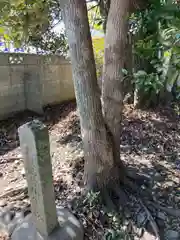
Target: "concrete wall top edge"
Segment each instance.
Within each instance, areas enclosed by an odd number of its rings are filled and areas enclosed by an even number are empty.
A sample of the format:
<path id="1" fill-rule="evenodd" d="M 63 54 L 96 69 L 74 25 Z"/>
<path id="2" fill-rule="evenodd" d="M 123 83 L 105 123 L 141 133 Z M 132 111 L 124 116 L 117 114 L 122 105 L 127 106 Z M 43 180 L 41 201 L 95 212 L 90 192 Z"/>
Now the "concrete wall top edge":
<path id="1" fill-rule="evenodd" d="M 1 53 L 0 51 L 0 65 L 4 65 L 2 66 L 9 65 L 26 65 L 24 64 L 35 65 L 51 64 L 53 65 L 66 64 L 70 64 L 70 60 L 62 56 L 50 54 L 45 55 L 41 55 L 24 53 Z"/>

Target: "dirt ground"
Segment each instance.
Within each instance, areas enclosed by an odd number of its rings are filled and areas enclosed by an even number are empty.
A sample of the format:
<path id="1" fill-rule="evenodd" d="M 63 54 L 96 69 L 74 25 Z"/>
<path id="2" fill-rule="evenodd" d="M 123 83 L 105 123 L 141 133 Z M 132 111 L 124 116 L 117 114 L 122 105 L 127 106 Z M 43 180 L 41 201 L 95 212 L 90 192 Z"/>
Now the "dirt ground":
<path id="1" fill-rule="evenodd" d="M 51 107 L 46 107 L 44 116 L 39 116 L 29 112 L 20 113 L 13 117 L 0 122 L 0 211 L 6 208 L 10 208 L 14 211 L 18 211 L 29 207 L 29 202 L 22 156 L 20 150 L 17 130 L 20 125 L 33 119 L 39 119 L 47 125 L 49 130 L 51 153 L 55 191 L 56 197 L 56 203 L 71 208 L 82 222 L 85 229 L 85 239 L 155 239 L 149 226 L 145 224 L 143 220 L 145 216 L 142 210 L 142 206 L 133 195 L 129 197 L 129 202 L 126 209 L 122 209 L 122 218 L 117 228 L 111 223 L 109 214 L 106 220 L 104 214 L 100 216 L 101 209 L 97 206 L 96 210 L 87 205 L 77 207 L 74 211 L 72 202 L 80 198 L 82 187 L 83 167 L 84 161 L 78 114 L 76 110 L 76 103 L 70 102 Z M 180 207 L 180 117 L 176 115 L 172 109 L 158 109 L 150 111 L 135 110 L 131 105 L 127 105 L 124 110 L 121 146 L 121 157 L 124 162 L 135 171 L 144 173 L 149 177 L 151 184 L 148 188 L 152 194 L 154 202 L 159 203 L 163 206 L 176 209 L 179 214 L 167 214 L 167 212 L 157 207 L 152 208 L 152 216 L 156 220 L 160 233 L 161 239 L 180 239 L 180 213 L 178 212 Z M 120 234 L 125 234 L 120 237 L 113 235 L 117 233 L 117 229 L 121 228 Z"/>

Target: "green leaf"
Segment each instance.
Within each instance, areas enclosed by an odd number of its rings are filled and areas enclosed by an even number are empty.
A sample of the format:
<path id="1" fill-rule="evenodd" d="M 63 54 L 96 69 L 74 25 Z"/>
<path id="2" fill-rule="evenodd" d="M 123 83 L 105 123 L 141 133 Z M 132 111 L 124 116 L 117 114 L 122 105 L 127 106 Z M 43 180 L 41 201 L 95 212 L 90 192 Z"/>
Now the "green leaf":
<path id="1" fill-rule="evenodd" d="M 2 27 L 0 27 L 0 35 L 4 35 L 4 28 Z"/>
<path id="2" fill-rule="evenodd" d="M 127 70 L 123 68 L 122 71 L 122 72 L 126 77 L 128 75 L 128 71 Z"/>
<path id="3" fill-rule="evenodd" d="M 4 34 L 3 36 L 5 40 L 10 41 L 10 36 L 8 34 Z"/>

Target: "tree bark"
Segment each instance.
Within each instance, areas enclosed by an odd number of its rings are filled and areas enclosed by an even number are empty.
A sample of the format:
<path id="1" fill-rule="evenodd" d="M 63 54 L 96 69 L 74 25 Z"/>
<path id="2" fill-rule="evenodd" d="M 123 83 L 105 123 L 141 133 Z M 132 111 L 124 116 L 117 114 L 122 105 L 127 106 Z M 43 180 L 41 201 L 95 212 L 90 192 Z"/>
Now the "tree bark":
<path id="1" fill-rule="evenodd" d="M 104 116 L 108 129 L 112 135 L 114 158 L 115 164 L 120 164 L 121 168 L 122 166 L 120 159 L 120 144 L 121 126 L 121 122 L 123 106 L 123 86 L 122 88 L 123 74 L 122 70 L 125 64 L 126 54 L 128 23 L 127 19 L 130 5 L 129 0 L 112 0 L 111 3 L 107 23 L 105 42 L 104 67 L 103 71 L 102 88 L 102 98 L 103 112 Z"/>
<path id="2" fill-rule="evenodd" d="M 85 182 L 88 188 L 97 187 L 100 189 L 110 184 L 118 183 L 120 179 L 123 179 L 125 172 L 124 166 L 120 160 L 120 145 L 121 123 L 123 104 L 123 95 L 122 82 L 123 76 L 122 69 L 124 66 L 126 53 L 125 52 L 128 24 L 127 20 L 129 7 L 129 0 L 113 0 L 110 7 L 107 23 L 107 29 L 105 41 L 105 51 L 102 88 L 102 96 L 98 87 L 94 57 L 90 32 L 88 21 L 86 0 L 61 0 L 66 31 L 67 33 L 72 65 L 73 74 L 73 78 L 78 110 L 79 109 L 81 130 L 85 154 Z"/>
<path id="3" fill-rule="evenodd" d="M 113 168 L 113 160 L 112 145 L 109 140 L 107 134 L 103 117 L 100 97 L 100 93 L 97 81 L 95 62 L 93 52 L 92 43 L 88 21 L 87 8 L 85 0 L 65 0 L 63 3 L 63 12 L 66 31 L 67 33 L 72 65 L 73 76 L 77 105 L 79 112 L 82 138 L 84 146 L 85 158 L 85 182 L 88 188 L 96 186 L 100 188 L 110 180 L 108 176 L 114 176 L 110 173 Z"/>

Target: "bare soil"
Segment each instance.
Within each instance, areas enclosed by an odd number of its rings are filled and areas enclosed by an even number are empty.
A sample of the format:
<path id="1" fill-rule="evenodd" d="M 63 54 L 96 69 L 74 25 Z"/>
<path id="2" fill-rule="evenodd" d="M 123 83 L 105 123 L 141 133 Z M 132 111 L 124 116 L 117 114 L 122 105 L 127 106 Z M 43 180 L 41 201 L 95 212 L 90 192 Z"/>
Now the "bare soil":
<path id="1" fill-rule="evenodd" d="M 20 148 L 17 130 L 19 126 L 33 119 L 38 119 L 44 122 L 48 126 L 49 132 L 54 183 L 56 196 L 56 203 L 71 208 L 82 222 L 85 228 L 85 239 L 154 239 L 151 228 L 147 224 L 143 223 L 144 214 L 137 199 L 132 195 L 126 209 L 123 209 L 119 216 L 121 228 L 121 233 L 127 237 L 108 238 L 113 231 L 117 230 L 106 213 L 100 214 L 102 210 L 100 206 L 91 208 L 88 204 L 81 206 L 81 202 L 74 211 L 72 202 L 78 203 L 83 187 L 82 183 L 83 173 L 84 156 L 80 132 L 79 119 L 75 102 L 69 102 L 63 104 L 45 108 L 44 115 L 40 116 L 30 112 L 21 113 L 0 123 L 0 211 L 10 207 L 17 211 L 27 208 L 29 204 L 23 161 Z M 180 209 L 180 118 L 171 108 L 151 110 L 146 111 L 134 109 L 131 105 L 127 105 L 124 110 L 121 149 L 121 157 L 124 162 L 135 171 L 143 173 L 150 177 L 151 183 L 149 189 L 152 193 L 154 201 L 160 203 L 167 208 Z M 160 209 L 152 208 L 152 214 L 157 223 L 160 230 L 162 239 L 166 239 L 165 236 L 168 230 L 178 232 L 180 228 L 180 217 L 176 216 L 172 216 Z M 143 235 L 138 237 L 138 231 L 144 231 Z M 2 236 L 0 239 L 6 239 Z"/>

